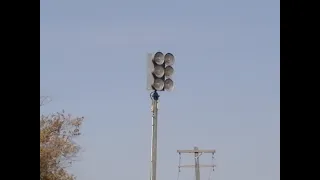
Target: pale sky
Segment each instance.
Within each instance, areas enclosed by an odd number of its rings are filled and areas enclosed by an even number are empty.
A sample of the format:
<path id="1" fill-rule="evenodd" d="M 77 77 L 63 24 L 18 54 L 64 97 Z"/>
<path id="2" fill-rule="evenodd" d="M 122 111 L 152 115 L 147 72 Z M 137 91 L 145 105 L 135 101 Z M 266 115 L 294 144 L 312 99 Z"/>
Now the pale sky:
<path id="1" fill-rule="evenodd" d="M 158 180 L 177 180 L 178 158 L 177 149 L 191 149 L 196 145 L 203 149 L 217 149 L 214 162 L 217 167 L 211 176 L 215 180 L 279 180 L 280 170 L 280 29 L 280 2 L 273 0 L 165 0 L 161 1 L 139 0 L 41 0 L 41 20 L 40 89 L 42 95 L 50 96 L 52 101 L 40 110 L 44 113 L 55 112 L 63 110 L 71 114 L 86 117 L 82 130 L 83 134 L 78 140 L 84 149 L 71 170 L 80 180 L 149 180 L 151 135 L 151 118 L 149 93 L 146 89 L 146 56 L 148 52 L 160 51 L 173 53 L 176 57 L 175 74 L 176 91 L 160 93 L 158 160 Z M 194 169 L 181 169 L 180 180 L 194 180 Z M 182 164 L 193 164 L 192 156 L 183 155 Z M 210 164 L 211 155 L 202 155 L 200 161 L 204 164 Z M 202 180 L 208 179 L 210 169 L 201 169 Z"/>

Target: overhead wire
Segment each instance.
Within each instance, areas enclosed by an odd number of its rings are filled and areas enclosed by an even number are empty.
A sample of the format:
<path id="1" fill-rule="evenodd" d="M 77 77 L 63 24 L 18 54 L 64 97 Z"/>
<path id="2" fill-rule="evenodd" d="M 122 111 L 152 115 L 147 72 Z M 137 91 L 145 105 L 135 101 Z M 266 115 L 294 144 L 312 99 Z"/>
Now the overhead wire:
<path id="1" fill-rule="evenodd" d="M 180 165 L 181 167 L 181 153 L 179 153 L 179 160 L 178 171 L 177 180 L 179 180 L 181 169 Z"/>
<path id="2" fill-rule="evenodd" d="M 214 170 L 214 153 L 212 153 L 212 157 L 211 161 L 212 167 L 213 165 L 211 172 L 210 170 L 208 180 L 211 180 L 212 178 L 212 173 Z"/>

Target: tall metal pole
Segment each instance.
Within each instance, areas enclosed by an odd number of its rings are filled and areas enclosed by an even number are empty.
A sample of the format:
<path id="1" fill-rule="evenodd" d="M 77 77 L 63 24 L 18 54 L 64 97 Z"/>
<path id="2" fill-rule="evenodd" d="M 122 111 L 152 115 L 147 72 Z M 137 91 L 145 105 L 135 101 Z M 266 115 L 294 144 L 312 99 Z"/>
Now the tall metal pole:
<path id="1" fill-rule="evenodd" d="M 158 111 L 158 102 L 159 96 L 156 90 L 151 94 L 152 104 L 152 114 L 153 112 L 152 119 L 152 136 L 151 159 L 151 171 L 150 180 L 156 180 L 156 173 L 157 155 L 157 129 Z"/>
<path id="2" fill-rule="evenodd" d="M 194 147 L 195 154 L 194 152 L 195 158 L 195 174 L 196 180 L 200 180 L 200 173 L 199 160 L 199 156 L 202 155 L 197 152 L 199 150 L 198 147 Z"/>

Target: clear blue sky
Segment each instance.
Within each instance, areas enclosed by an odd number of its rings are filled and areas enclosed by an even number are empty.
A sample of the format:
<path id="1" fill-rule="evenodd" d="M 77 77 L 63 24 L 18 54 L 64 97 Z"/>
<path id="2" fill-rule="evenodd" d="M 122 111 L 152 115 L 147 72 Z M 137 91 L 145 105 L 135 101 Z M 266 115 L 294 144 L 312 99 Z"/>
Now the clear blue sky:
<path id="1" fill-rule="evenodd" d="M 280 52 L 279 1 L 273 0 L 166 0 L 160 1 L 138 0 L 41 0 L 41 55 L 40 86 L 41 94 L 50 96 L 53 101 L 40 110 L 44 113 L 55 112 L 63 109 L 74 115 L 83 116 L 87 119 L 83 125 L 83 135 L 78 141 L 83 145 L 83 151 L 71 170 L 78 176 L 78 180 L 149 180 L 149 170 L 151 135 L 151 118 L 149 92 L 145 90 L 146 74 L 145 70 L 147 53 L 156 51 L 171 52 L 176 56 L 176 90 L 171 93 L 161 93 L 160 106 L 159 129 L 158 180 L 176 180 L 178 160 L 177 149 L 191 149 L 195 145 L 205 149 L 213 148 L 217 150 L 215 161 L 217 167 L 213 175 L 214 180 L 279 180 L 280 168 L 280 69 L 279 60 Z M 193 180 L 194 170 L 182 168 L 180 180 Z M 194 162 L 192 157 L 185 155 L 181 161 L 186 164 Z M 210 155 L 203 155 L 200 159 L 202 163 L 210 163 Z M 202 169 L 202 179 L 208 179 L 209 170 Z"/>

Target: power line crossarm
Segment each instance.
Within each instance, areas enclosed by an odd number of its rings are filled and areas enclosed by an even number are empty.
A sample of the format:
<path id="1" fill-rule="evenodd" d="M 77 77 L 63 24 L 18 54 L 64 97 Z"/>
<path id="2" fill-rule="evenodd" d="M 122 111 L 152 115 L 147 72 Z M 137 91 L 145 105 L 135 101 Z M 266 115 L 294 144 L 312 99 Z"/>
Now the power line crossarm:
<path id="1" fill-rule="evenodd" d="M 213 150 L 203 150 L 197 149 L 199 150 L 177 150 L 178 153 L 214 153 L 217 151 Z"/>
<path id="2" fill-rule="evenodd" d="M 181 168 L 194 168 L 197 166 L 193 165 L 181 165 L 177 167 Z M 202 167 L 215 167 L 215 165 L 199 165 L 200 169 Z"/>

